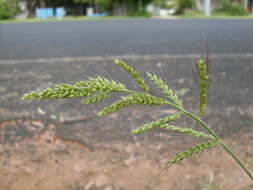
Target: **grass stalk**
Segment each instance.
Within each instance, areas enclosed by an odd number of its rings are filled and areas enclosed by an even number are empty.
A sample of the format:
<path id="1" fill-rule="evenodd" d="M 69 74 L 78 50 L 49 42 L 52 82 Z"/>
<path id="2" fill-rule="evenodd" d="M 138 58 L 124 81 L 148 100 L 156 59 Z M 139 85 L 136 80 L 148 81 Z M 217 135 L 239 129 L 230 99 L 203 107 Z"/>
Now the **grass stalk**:
<path id="1" fill-rule="evenodd" d="M 228 145 L 226 145 L 214 131 L 202 120 L 199 117 L 192 113 L 188 111 L 181 107 L 179 107 L 176 105 L 172 103 L 167 103 L 171 106 L 175 108 L 183 113 L 188 117 L 194 120 L 198 123 L 210 133 L 214 138 L 220 142 L 221 143 L 219 143 L 228 154 L 235 160 L 244 171 L 249 177 L 253 182 L 253 175 L 240 160 L 231 149 Z"/>
<path id="2" fill-rule="evenodd" d="M 207 149 L 220 145 L 239 165 L 253 182 L 253 175 L 235 154 L 230 147 L 225 144 L 212 128 L 210 128 L 201 118 L 205 113 L 205 109 L 207 105 L 207 97 L 206 99 L 209 75 L 207 67 L 208 65 L 208 53 L 205 62 L 202 56 L 201 61 L 197 62 L 196 72 L 199 82 L 200 98 L 199 115 L 193 113 L 185 109 L 180 98 L 172 89 L 172 88 L 159 77 L 148 72 L 147 75 L 155 87 L 162 91 L 166 95 L 167 99 L 154 95 L 150 92 L 150 88 L 138 72 L 126 63 L 122 61 L 116 60 L 115 64 L 121 67 L 132 76 L 132 77 L 142 90 L 142 92 L 127 89 L 124 84 L 103 77 L 89 78 L 85 81 L 81 81 L 73 84 L 57 84 L 50 88 L 47 88 L 43 90 L 36 90 L 26 94 L 21 98 L 24 100 L 38 100 L 58 98 L 63 98 L 67 99 L 74 98 L 86 98 L 80 103 L 87 103 L 85 104 L 95 103 L 110 98 L 111 93 L 126 93 L 127 95 L 122 96 L 121 99 L 102 109 L 98 114 L 100 117 L 117 111 L 123 108 L 131 106 L 155 106 L 168 105 L 174 108 L 178 111 L 176 114 L 168 115 L 164 117 L 146 124 L 132 131 L 132 134 L 140 134 L 151 130 L 157 127 L 176 132 L 179 132 L 183 134 L 197 138 L 205 138 L 210 140 L 202 142 L 176 154 L 175 156 L 168 161 L 165 169 L 186 159 L 198 154 Z M 190 128 L 171 125 L 167 124 L 177 120 L 181 114 L 183 114 L 202 126 L 209 134 L 194 130 Z"/>

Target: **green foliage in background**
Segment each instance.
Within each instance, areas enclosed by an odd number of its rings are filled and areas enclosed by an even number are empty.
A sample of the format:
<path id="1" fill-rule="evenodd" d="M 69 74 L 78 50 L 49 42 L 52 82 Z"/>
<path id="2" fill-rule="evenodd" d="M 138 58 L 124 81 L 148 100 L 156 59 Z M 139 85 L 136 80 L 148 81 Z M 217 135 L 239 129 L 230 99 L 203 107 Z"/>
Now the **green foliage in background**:
<path id="1" fill-rule="evenodd" d="M 248 15 L 248 13 L 241 4 L 236 3 L 232 3 L 231 0 L 223 0 L 221 4 L 220 8 L 218 8 L 214 11 L 220 13 L 224 13 L 228 15 L 235 16 L 241 16 Z"/>
<path id="2" fill-rule="evenodd" d="M 248 15 L 248 12 L 242 7 L 244 6 L 234 3 L 232 3 L 229 7 L 227 11 L 225 12 L 229 15 L 234 16 L 241 16 Z"/>
<path id="3" fill-rule="evenodd" d="M 16 13 L 16 9 L 8 2 L 5 0 L 0 0 L 0 20 L 9 19 L 14 17 Z"/>
<path id="4" fill-rule="evenodd" d="M 81 4 L 85 4 L 92 7 L 94 6 L 99 7 L 100 11 L 110 11 L 112 3 L 112 0 L 71 0 L 75 3 Z"/>
<path id="5" fill-rule="evenodd" d="M 123 96 L 111 104 L 105 107 L 96 114 L 99 116 L 105 116 L 127 107 L 140 106 L 168 106 L 174 108 L 176 112 L 142 125 L 131 131 L 131 135 L 137 135 L 148 132 L 157 128 L 186 135 L 201 140 L 200 142 L 185 150 L 176 154 L 169 159 L 168 160 L 165 168 L 183 161 L 184 160 L 194 157 L 204 151 L 219 145 L 222 146 L 225 151 L 232 156 L 250 178 L 253 180 L 253 176 L 240 160 L 236 157 L 229 147 L 223 143 L 219 136 L 201 119 L 205 115 L 205 111 L 207 107 L 207 92 L 209 80 L 209 72 L 208 53 L 206 59 L 202 57 L 196 62 L 194 70 L 195 78 L 197 79 L 199 88 L 199 98 L 198 113 L 193 113 L 186 110 L 182 100 L 175 92 L 168 83 L 167 83 L 160 77 L 155 74 L 150 73 L 146 73 L 146 77 L 151 81 L 154 87 L 162 93 L 163 93 L 164 97 L 156 96 L 150 92 L 151 87 L 148 85 L 139 72 L 125 62 L 120 60 L 115 60 L 114 64 L 129 74 L 135 81 L 139 88 L 139 90 L 132 90 L 128 88 L 123 84 L 114 80 L 99 76 L 94 78 L 91 77 L 86 80 L 74 83 L 75 84 L 56 84 L 49 88 L 42 90 L 36 90 L 26 94 L 21 98 L 24 100 L 37 100 L 61 98 L 69 99 L 74 98 L 81 98 L 81 104 L 91 104 L 99 102 L 112 97 L 110 96 L 115 93 L 119 93 Z M 180 126 L 176 126 L 171 123 L 179 119 L 183 115 L 190 118 L 205 129 L 207 133 L 196 130 L 189 126 L 184 127 Z"/>
<path id="6" fill-rule="evenodd" d="M 183 14 L 186 9 L 194 8 L 192 7 L 195 5 L 195 1 L 193 0 L 176 0 L 176 14 Z"/>
<path id="7" fill-rule="evenodd" d="M 73 0 L 73 2 L 81 4 L 86 4 L 90 6 L 99 8 L 100 11 L 104 11 L 110 13 L 112 12 L 114 6 L 116 5 L 120 5 L 120 4 L 125 6 L 129 9 L 128 16 L 149 16 L 147 12 L 145 10 L 146 5 L 153 1 L 151 0 Z"/>
<path id="8" fill-rule="evenodd" d="M 222 0 L 221 5 L 220 11 L 221 9 L 221 11 L 225 11 L 226 12 L 229 8 L 231 4 L 231 0 Z"/>
<path id="9" fill-rule="evenodd" d="M 148 4 L 154 4 L 154 5 L 164 9 L 175 9 L 175 15 L 191 16 L 190 17 L 195 15 L 199 16 L 203 16 L 202 11 L 201 13 L 197 12 L 196 5 L 196 0 L 38 0 L 0 0 L 0 20 L 7 19 L 14 17 L 18 10 L 18 4 L 21 2 L 25 2 L 27 5 L 28 17 L 30 18 L 35 17 L 35 9 L 38 7 L 55 7 L 62 6 L 70 10 L 78 9 L 77 13 L 73 13 L 67 11 L 67 14 L 84 15 L 85 11 L 84 10 L 88 7 L 93 7 L 96 12 L 105 12 L 110 15 L 121 16 L 141 16 L 150 17 L 151 15 L 145 9 Z M 221 0 L 220 7 L 214 11 L 214 15 L 243 16 L 248 15 L 248 12 L 243 8 L 241 4 L 232 2 L 231 0 Z M 217 1 L 211 1 L 214 6 L 216 6 Z"/>

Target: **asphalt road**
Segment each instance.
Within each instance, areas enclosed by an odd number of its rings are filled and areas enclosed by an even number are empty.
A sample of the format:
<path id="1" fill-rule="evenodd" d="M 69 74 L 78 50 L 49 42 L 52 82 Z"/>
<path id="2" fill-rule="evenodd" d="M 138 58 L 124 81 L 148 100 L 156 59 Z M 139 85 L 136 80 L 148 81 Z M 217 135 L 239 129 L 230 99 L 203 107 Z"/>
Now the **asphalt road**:
<path id="1" fill-rule="evenodd" d="M 170 20 L 148 19 L 118 19 L 120 20 L 70 21 L 54 22 L 32 23 L 18 23 L 0 24 L 0 60 L 48 58 L 78 57 L 83 56 L 138 55 L 176 54 L 198 54 L 205 38 L 209 37 L 210 51 L 214 54 L 232 54 L 249 53 L 253 52 L 253 20 L 207 20 L 203 19 L 195 20 Z"/>

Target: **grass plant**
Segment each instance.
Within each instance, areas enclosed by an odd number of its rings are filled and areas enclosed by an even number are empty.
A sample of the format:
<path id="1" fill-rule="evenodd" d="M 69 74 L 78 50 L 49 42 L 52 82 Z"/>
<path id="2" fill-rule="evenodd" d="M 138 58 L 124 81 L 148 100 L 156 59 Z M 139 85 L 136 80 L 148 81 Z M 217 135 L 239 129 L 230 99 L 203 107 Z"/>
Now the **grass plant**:
<path id="1" fill-rule="evenodd" d="M 111 104 L 103 108 L 98 114 L 98 116 L 104 116 L 117 111 L 126 107 L 137 106 L 157 106 L 166 105 L 175 109 L 175 113 L 145 124 L 131 131 L 131 135 L 136 135 L 160 128 L 168 131 L 180 133 L 184 135 L 199 139 L 201 139 L 201 142 L 190 147 L 176 154 L 168 160 L 165 168 L 193 157 L 208 149 L 220 146 L 235 160 L 252 181 L 253 179 L 253 175 L 237 157 L 233 152 L 209 126 L 202 120 L 207 106 L 207 91 L 209 83 L 209 74 L 208 55 L 206 58 L 202 57 L 198 60 L 195 66 L 194 71 L 195 78 L 197 79 L 199 88 L 199 109 L 198 113 L 193 113 L 185 109 L 183 102 L 171 87 L 171 86 L 158 76 L 154 74 L 148 73 L 146 75 L 156 88 L 164 94 L 164 97 L 159 97 L 152 94 L 150 88 L 140 74 L 132 67 L 122 60 L 115 60 L 115 65 L 120 67 L 124 71 L 131 75 L 139 87 L 139 90 L 134 90 L 128 89 L 125 85 L 114 80 L 99 76 L 91 79 L 91 77 L 84 81 L 77 82 L 73 84 L 56 84 L 49 88 L 42 90 L 36 90 L 26 94 L 21 98 L 25 101 L 61 98 L 69 99 L 74 98 L 81 98 L 81 104 L 90 104 L 99 102 L 111 97 L 112 93 L 118 93 L 122 94 L 122 97 Z M 205 129 L 206 133 L 187 127 L 175 126 L 170 123 L 179 119 L 181 115 L 183 115 L 193 120 Z"/>

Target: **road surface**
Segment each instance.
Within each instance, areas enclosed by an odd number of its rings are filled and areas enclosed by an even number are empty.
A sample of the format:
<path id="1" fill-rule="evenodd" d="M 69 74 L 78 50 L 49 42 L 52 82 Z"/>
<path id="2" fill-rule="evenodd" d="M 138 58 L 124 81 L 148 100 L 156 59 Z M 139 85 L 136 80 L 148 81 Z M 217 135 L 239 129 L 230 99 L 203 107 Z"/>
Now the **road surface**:
<path id="1" fill-rule="evenodd" d="M 156 55 L 167 54 L 171 55 L 178 54 L 199 54 L 205 38 L 208 37 L 210 46 L 210 52 L 214 54 L 244 54 L 253 52 L 253 20 L 223 20 L 201 19 L 193 20 L 189 19 L 171 20 L 147 19 L 118 19 L 116 20 L 98 20 L 72 21 L 29 23 L 18 23 L 0 24 L 0 60 L 50 58 L 78 57 L 87 56 L 100 56 L 123 55 Z"/>

